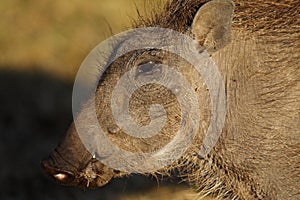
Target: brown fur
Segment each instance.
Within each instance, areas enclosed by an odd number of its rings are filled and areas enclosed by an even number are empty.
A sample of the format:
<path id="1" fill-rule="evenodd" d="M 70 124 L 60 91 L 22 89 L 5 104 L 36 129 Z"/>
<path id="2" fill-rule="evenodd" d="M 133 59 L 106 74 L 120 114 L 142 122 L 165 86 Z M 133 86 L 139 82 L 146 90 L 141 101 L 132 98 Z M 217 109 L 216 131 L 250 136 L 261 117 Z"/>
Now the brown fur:
<path id="1" fill-rule="evenodd" d="M 148 109 L 151 104 L 158 103 L 163 104 L 170 117 L 160 134 L 148 140 L 132 138 L 117 128 L 112 117 L 110 106 L 111 93 L 119 77 L 141 60 L 156 58 L 167 65 L 173 59 L 172 65 L 187 77 L 198 94 L 202 106 L 201 114 L 201 129 L 194 142 L 185 155 L 172 166 L 156 173 L 166 174 L 175 167 L 203 195 L 211 195 L 225 199 L 300 199 L 300 75 L 300 32 L 300 23 L 299 19 L 300 5 L 299 0 L 290 0 L 270 1 L 254 0 L 252 1 L 235 1 L 235 8 L 232 26 L 232 41 L 224 48 L 212 54 L 213 59 L 219 68 L 225 82 L 228 109 L 225 127 L 217 144 L 209 155 L 203 159 L 198 158 L 200 143 L 209 123 L 210 112 L 209 94 L 201 79 L 187 62 L 169 53 L 152 51 L 146 52 L 131 52 L 116 60 L 107 70 L 102 78 L 96 94 L 97 114 L 101 125 L 113 142 L 124 149 L 133 151 L 146 152 L 158 149 L 172 138 L 178 127 L 177 125 L 180 118 L 180 109 L 175 97 L 167 90 L 155 85 L 145 87 L 134 94 L 131 100 L 131 108 L 132 116 L 140 125 L 149 123 Z M 157 26 L 171 28 L 190 35 L 194 16 L 201 6 L 208 1 L 200 0 L 175 0 L 167 3 L 161 12 L 149 14 L 153 17 L 146 19 L 142 17 L 134 26 Z M 89 121 L 88 111 L 83 109 L 83 113 Z M 166 101 L 161 102 L 159 95 L 163 95 Z M 108 168 L 104 173 L 113 173 Z M 90 158 L 81 162 L 88 163 Z M 115 172 L 115 176 L 119 176 L 119 172 Z"/>
<path id="2" fill-rule="evenodd" d="M 300 75 L 300 36 L 299 32 L 300 28 L 300 1 L 261 1 L 235 1 L 235 12 L 233 22 L 233 37 L 231 44 L 212 56 L 221 70 L 227 85 L 228 107 L 227 124 L 219 144 L 215 148 L 215 152 L 210 155 L 208 159 L 197 164 L 198 168 L 194 169 L 196 160 L 189 157 L 193 170 L 188 177 L 196 181 L 196 186 L 201 192 L 216 193 L 222 197 L 232 198 L 237 197 L 244 199 L 299 199 L 300 168 Z M 188 30 L 194 15 L 198 8 L 205 1 L 174 1 L 167 4 L 167 9 L 163 11 L 163 18 L 159 15 L 146 25 L 158 24 L 164 27 L 171 27 L 183 32 Z M 167 19 L 161 23 L 160 19 Z"/>

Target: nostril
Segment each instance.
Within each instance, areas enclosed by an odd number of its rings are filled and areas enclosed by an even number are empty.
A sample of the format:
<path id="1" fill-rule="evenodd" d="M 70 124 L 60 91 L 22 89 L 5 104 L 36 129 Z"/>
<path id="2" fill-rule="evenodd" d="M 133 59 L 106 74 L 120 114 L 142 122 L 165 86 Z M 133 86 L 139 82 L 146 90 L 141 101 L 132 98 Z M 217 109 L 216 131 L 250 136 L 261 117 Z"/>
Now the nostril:
<path id="1" fill-rule="evenodd" d="M 73 173 L 57 168 L 50 165 L 47 160 L 45 160 L 41 162 L 41 168 L 49 175 L 57 181 L 62 184 L 66 185 L 70 185 L 72 184 L 74 180 L 74 177 Z"/>

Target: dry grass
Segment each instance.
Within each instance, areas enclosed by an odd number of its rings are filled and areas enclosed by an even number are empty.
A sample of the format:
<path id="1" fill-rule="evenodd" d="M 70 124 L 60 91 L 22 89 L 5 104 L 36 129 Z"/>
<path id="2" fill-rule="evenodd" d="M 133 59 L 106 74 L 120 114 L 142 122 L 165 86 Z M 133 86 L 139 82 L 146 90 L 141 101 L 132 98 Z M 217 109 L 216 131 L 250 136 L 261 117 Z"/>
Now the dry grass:
<path id="1" fill-rule="evenodd" d="M 171 200 L 169 199 L 176 200 L 203 200 L 213 200 L 213 199 L 208 197 L 200 199 L 197 194 L 186 187 L 173 186 L 169 186 L 167 187 L 162 187 L 154 189 L 151 190 L 146 192 L 129 195 L 126 195 L 121 198 L 121 200 Z"/>
<path id="2" fill-rule="evenodd" d="M 137 18 L 136 7 L 143 8 L 144 1 L 140 0 L 101 0 L 88 2 L 76 0 L 70 1 L 48 0 L 41 1 L 31 0 L 24 1 L 12 0 L 1 0 L 0 5 L 1 18 L 0 21 L 0 61 L 2 67 L 9 66 L 13 66 L 18 69 L 24 69 L 28 70 L 35 69 L 41 69 L 54 74 L 67 78 L 73 78 L 82 61 L 89 51 L 101 41 L 111 35 L 110 25 L 114 34 L 126 29 L 130 23 L 130 18 Z"/>

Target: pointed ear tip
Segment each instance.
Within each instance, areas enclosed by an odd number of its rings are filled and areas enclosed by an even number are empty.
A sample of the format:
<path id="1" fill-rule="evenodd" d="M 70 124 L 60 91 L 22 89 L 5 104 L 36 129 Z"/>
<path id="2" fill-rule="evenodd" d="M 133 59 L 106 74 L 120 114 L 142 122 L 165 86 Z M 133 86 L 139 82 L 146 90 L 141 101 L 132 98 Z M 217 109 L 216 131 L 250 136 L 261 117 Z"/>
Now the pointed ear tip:
<path id="1" fill-rule="evenodd" d="M 192 24 L 194 25 L 199 22 L 199 20 L 203 21 L 208 20 L 212 20 L 206 18 L 214 18 L 214 16 L 219 16 L 223 18 L 229 19 L 230 18 L 231 20 L 234 11 L 235 5 L 233 1 L 231 0 L 213 0 L 206 3 L 199 8 L 194 17 L 193 22 Z"/>
<path id="2" fill-rule="evenodd" d="M 231 0 L 212 0 L 200 7 L 195 16 L 192 25 L 192 32 L 196 40 L 201 44 L 208 50 L 212 52 L 216 51 L 227 45 L 231 40 L 231 25 L 232 17 L 234 9 L 234 2 Z"/>

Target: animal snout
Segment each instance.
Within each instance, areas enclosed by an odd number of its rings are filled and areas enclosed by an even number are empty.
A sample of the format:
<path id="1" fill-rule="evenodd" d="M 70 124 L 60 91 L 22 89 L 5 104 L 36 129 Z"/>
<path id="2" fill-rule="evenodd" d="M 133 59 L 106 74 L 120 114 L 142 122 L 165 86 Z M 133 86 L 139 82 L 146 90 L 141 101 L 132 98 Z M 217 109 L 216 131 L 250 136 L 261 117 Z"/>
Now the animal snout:
<path id="1" fill-rule="evenodd" d="M 56 181 L 60 183 L 61 184 L 66 185 L 70 185 L 74 181 L 75 177 L 73 173 L 68 171 L 62 170 L 58 168 L 51 165 L 48 160 L 45 160 L 41 162 L 41 167 L 43 170 L 45 172 Z"/>

